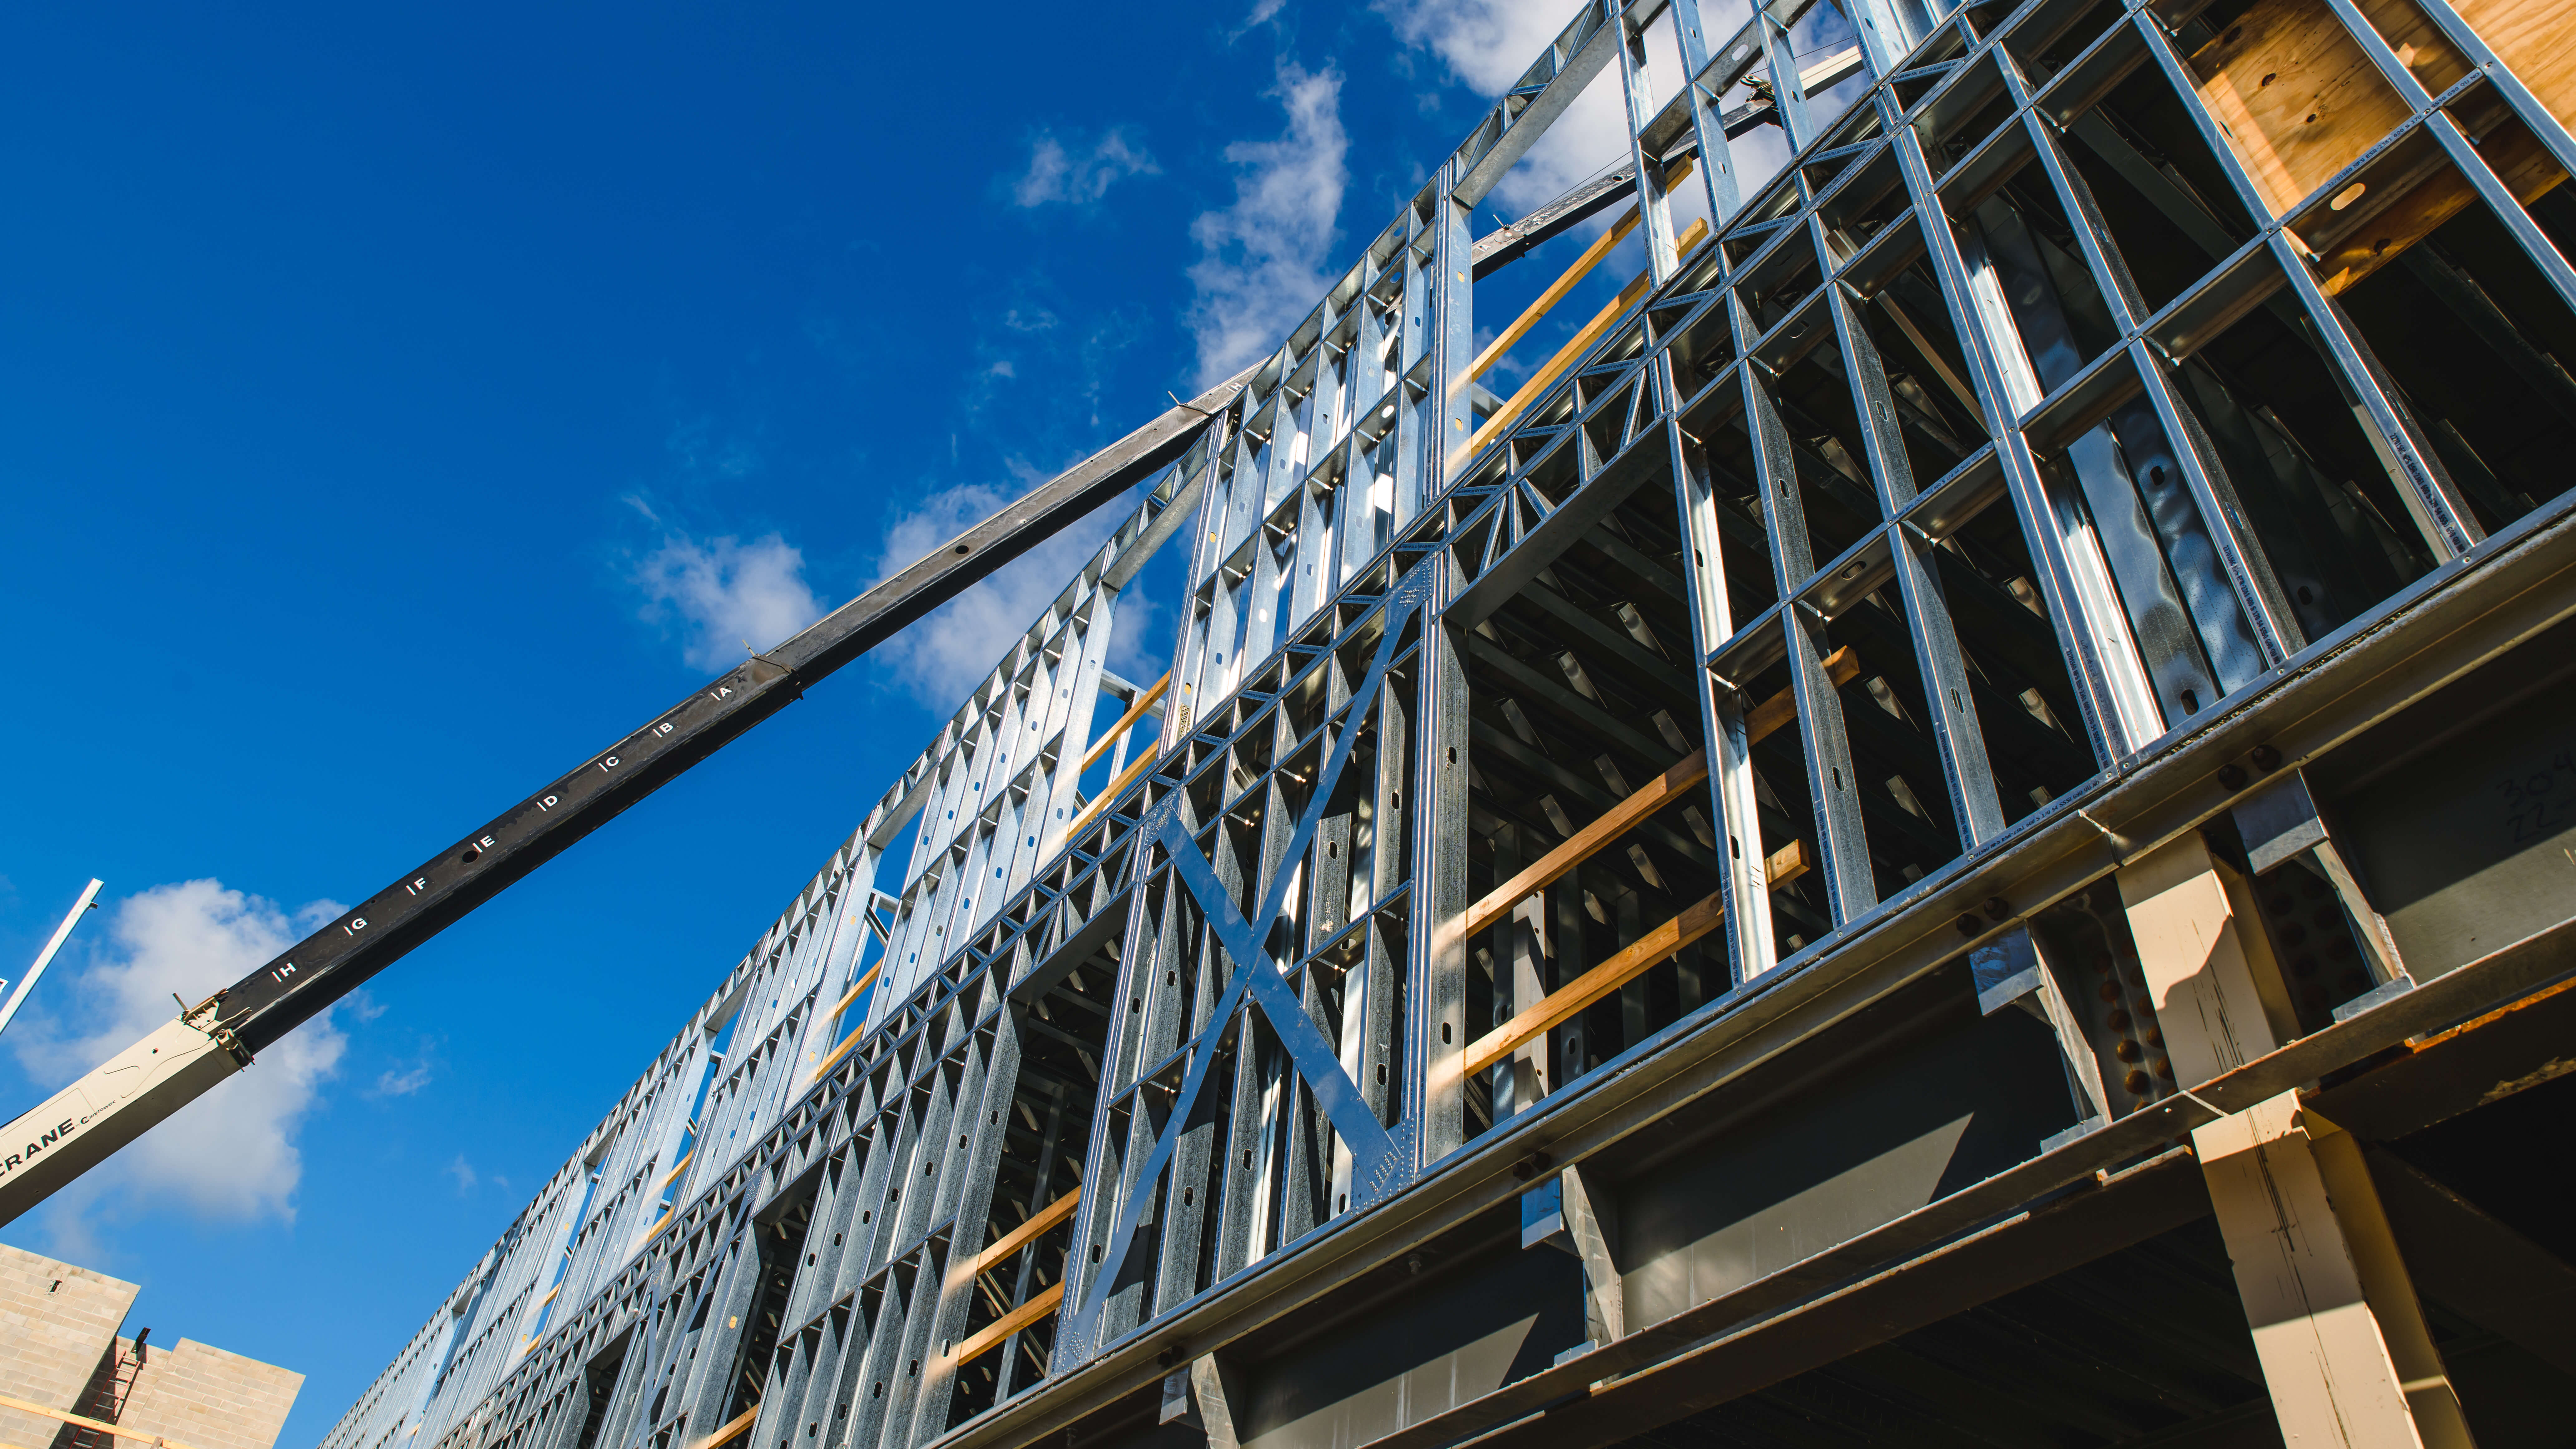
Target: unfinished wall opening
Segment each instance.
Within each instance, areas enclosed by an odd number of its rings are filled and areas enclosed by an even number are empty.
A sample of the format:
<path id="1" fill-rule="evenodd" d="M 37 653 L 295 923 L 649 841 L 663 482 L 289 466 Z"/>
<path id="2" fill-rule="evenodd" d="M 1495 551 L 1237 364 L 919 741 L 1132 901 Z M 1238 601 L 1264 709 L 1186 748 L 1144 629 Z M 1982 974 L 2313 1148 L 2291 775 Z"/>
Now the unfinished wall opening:
<path id="1" fill-rule="evenodd" d="M 2101 101 L 2067 122 L 2061 143 L 2149 313 L 2160 310 L 2255 235 L 2257 226 L 2177 93 L 2158 66 L 2142 63 Z"/>
<path id="2" fill-rule="evenodd" d="M 1928 488 L 1951 473 L 1987 442 L 1983 410 L 1969 380 L 1970 365 L 1961 349 L 1959 325 L 1930 269 L 1917 223 L 1908 220 L 1896 232 L 1879 237 L 1875 258 L 1854 265 L 1868 275 L 1852 283 L 1858 301 L 1853 314 L 1865 345 L 1884 378 L 1908 472 L 1915 488 Z M 1887 264 L 1894 257 L 1909 257 L 1900 267 Z"/>
<path id="3" fill-rule="evenodd" d="M 771 1395 L 770 1391 L 784 1379 L 790 1354 L 782 1353 L 781 1335 L 793 1326 L 787 1322 L 791 1293 L 805 1254 L 806 1233 L 811 1225 L 815 1193 L 821 1176 L 818 1170 L 786 1189 L 757 1219 L 754 1237 L 757 1247 L 755 1285 L 746 1310 L 736 1365 L 719 1422 L 730 1422 Z"/>
<path id="4" fill-rule="evenodd" d="M 1052 1351 L 1071 1253 L 1098 1088 L 1108 1054 L 1118 968 L 1125 949 L 1121 932 L 1104 931 L 1096 945 L 1071 944 L 1038 976 L 1016 988 L 1010 1010 L 1018 1031 L 1017 1059 L 1006 1091 L 985 1092 L 983 1133 L 999 1142 L 986 1168 L 990 1175 L 981 1230 L 959 1234 L 958 1254 L 972 1256 L 957 1270 L 972 1282 L 964 1320 L 956 1329 L 958 1366 L 947 1421 L 953 1427 L 1042 1379 Z"/>
<path id="5" fill-rule="evenodd" d="M 1699 942 L 1714 923 L 1719 882 L 1689 655 L 1681 537 L 1661 489 L 1643 487 L 1541 566 L 1522 560 L 1529 580 L 1451 635 L 1466 664 L 1468 731 L 1468 889 L 1467 1112 L 1469 1131 L 1481 1131 L 1645 1038 L 1722 991 L 1727 979 L 1721 944 Z"/>
<path id="6" fill-rule="evenodd" d="M 2098 768 L 2055 630 L 2046 614 L 2019 519 L 2010 505 L 1999 503 L 1987 506 L 1942 539 L 1931 555 L 1955 626 L 1979 730 L 2006 821 L 2018 821 L 2089 780 Z"/>
<path id="7" fill-rule="evenodd" d="M 1792 346 L 1806 345 L 1768 382 L 1754 380 L 1757 430 L 1773 456 L 1769 461 L 1775 489 L 1791 495 L 1780 502 L 1798 509 L 1812 567 L 1841 556 L 1881 522 L 1881 505 L 1866 462 L 1871 449 L 1863 438 L 1843 355 L 1833 344 L 1834 323 L 1820 296 L 1783 325 Z M 1765 425 L 1776 418 L 1778 433 Z"/>
<path id="8" fill-rule="evenodd" d="M 2355 415 L 2346 388 L 2316 347 L 2313 329 L 2284 292 L 2273 293 L 2283 305 L 2252 308 L 2171 372 L 2177 397 L 2216 453 L 2217 475 L 2246 519 L 2288 614 L 2304 640 L 2322 639 L 2434 567 L 2437 555 Z"/>
<path id="9" fill-rule="evenodd" d="M 2483 530 L 2500 529 L 2565 491 L 2566 479 L 2554 463 L 2576 444 L 2576 386 L 2557 359 L 2576 354 L 2576 316 L 2494 211 L 2472 197 L 2466 181 L 2444 159 L 2403 198 L 2338 242 L 2320 242 L 2326 286 L 2424 433 L 2435 460 L 2456 485 Z M 2576 216 L 2565 187 L 2553 185 L 2538 196 L 2533 215 L 2554 221 Z M 2406 234 L 2420 225 L 2417 191 L 2451 212 L 2417 239 Z M 2560 245 L 2576 238 L 2576 228 L 2560 226 Z"/>
<path id="10" fill-rule="evenodd" d="M 634 1336 L 630 1329 L 620 1333 L 607 1345 L 593 1354 L 585 1366 L 580 1380 L 584 1397 L 581 1425 L 573 1441 L 573 1449 L 596 1449 L 613 1401 L 613 1392 Z"/>
<path id="11" fill-rule="evenodd" d="M 1877 900 L 1897 897 L 1959 856 L 1962 848 L 1962 823 L 1956 818 L 1935 728 L 1937 717 L 1925 688 L 1899 589 L 1890 581 L 1849 602 L 1838 600 L 1828 623 L 1810 632 L 1811 648 L 1820 649 L 1819 673 L 1849 676 L 1836 686 L 1852 788 L 1858 797 Z M 1849 567 L 1863 580 L 1885 565 L 1880 560 L 1857 560 Z"/>

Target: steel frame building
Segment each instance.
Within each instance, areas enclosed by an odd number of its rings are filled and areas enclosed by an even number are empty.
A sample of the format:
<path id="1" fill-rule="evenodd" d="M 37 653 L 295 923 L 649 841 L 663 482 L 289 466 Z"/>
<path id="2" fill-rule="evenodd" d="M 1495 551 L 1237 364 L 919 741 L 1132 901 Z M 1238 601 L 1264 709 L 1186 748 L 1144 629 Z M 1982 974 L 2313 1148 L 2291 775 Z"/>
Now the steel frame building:
<path id="1" fill-rule="evenodd" d="M 2576 1245 L 2557 1189 L 2570 1067 L 2576 705 L 2576 385 L 2560 362 L 2576 345 L 2576 45 L 2534 0 L 1773 1 L 1709 44 L 1697 0 L 1592 0 L 1196 440 L 329 1437 L 328 1449 L 824 1449 L 828 1446 L 1960 1443 L 2554 1443 L 2576 1372 Z M 1477 350 L 1477 283 L 1608 206 L 1628 208 L 1567 278 L 1641 234 L 1648 270 L 1505 399 L 1482 381 L 1570 280 Z M 1628 164 L 1542 212 L 1479 239 L 1471 215 L 1577 93 L 1598 82 L 1625 102 Z M 1105 669 L 1123 592 L 1167 541 L 1189 555 L 1171 673 L 1141 687 Z"/>

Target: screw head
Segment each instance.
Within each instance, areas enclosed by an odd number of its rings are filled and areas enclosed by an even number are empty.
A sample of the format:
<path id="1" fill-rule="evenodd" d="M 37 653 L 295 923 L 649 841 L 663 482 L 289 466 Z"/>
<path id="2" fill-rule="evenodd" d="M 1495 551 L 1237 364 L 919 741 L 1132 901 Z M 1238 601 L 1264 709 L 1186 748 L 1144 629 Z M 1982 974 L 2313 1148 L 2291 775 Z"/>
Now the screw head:
<path id="1" fill-rule="evenodd" d="M 2245 771 L 2236 764 L 2231 763 L 2222 766 L 2216 773 L 2217 780 L 2226 790 L 2234 791 L 2243 788 L 2248 778 Z"/>
<path id="2" fill-rule="evenodd" d="M 1997 922 L 2001 922 L 2009 918 L 2012 913 L 2009 903 L 1998 896 L 1991 897 L 1984 903 L 1983 910 L 1988 919 Z"/>
<path id="3" fill-rule="evenodd" d="M 2249 758 L 2258 770 L 2268 773 L 2278 768 L 2282 761 L 2282 756 L 2276 748 L 2267 743 L 2254 747 L 2249 753 Z"/>
<path id="4" fill-rule="evenodd" d="M 1978 916 L 1972 913 L 1964 913 L 1957 918 L 1956 926 L 1962 937 L 1973 937 L 1979 934 L 1982 929 L 1982 924 Z"/>

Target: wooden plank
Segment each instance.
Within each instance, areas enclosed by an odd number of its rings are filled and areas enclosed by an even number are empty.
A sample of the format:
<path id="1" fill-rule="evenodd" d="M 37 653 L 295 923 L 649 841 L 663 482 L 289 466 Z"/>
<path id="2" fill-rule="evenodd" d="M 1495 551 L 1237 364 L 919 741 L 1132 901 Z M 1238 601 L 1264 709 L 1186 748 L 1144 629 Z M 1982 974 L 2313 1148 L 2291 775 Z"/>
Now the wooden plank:
<path id="1" fill-rule="evenodd" d="M 2407 106 L 2323 0 L 2259 0 L 2189 58 L 2199 91 L 2276 219 L 2408 119 Z"/>
<path id="2" fill-rule="evenodd" d="M 1064 1289 L 1063 1281 L 1058 1281 L 1016 1309 L 998 1319 L 965 1341 L 957 1350 L 955 1362 L 962 1365 L 997 1347 L 1015 1333 L 1056 1312 L 1060 1305 Z"/>
<path id="3" fill-rule="evenodd" d="M 760 1406 L 756 1403 L 712 1433 L 691 1445 L 689 1449 L 718 1449 L 747 1433 L 756 1421 Z"/>
<path id="4" fill-rule="evenodd" d="M 1074 1189 L 1040 1209 L 1037 1213 L 978 1254 L 972 1271 L 979 1274 L 988 1268 L 1011 1257 L 1040 1235 L 1072 1214 L 1081 1199 L 1081 1188 L 1078 1184 Z"/>
<path id="5" fill-rule="evenodd" d="M 1483 350 L 1451 386 L 1451 397 L 1468 387 L 1491 368 L 1634 230 L 1643 218 L 1639 209 L 1632 206 Z M 1665 176 L 1667 188 L 1687 177 L 1696 158 L 1684 158 Z"/>
<path id="6" fill-rule="evenodd" d="M 1702 899 L 1513 1018 L 1468 1047 L 1464 1070 L 1471 1077 L 1488 1069 L 1526 1043 L 1559 1026 L 1668 957 L 1714 931 L 1724 920 L 1723 891 Z M 1793 841 L 1766 860 L 1766 879 L 1773 889 L 1799 877 L 1810 868 L 1801 842 Z"/>
<path id="7" fill-rule="evenodd" d="M 1058 843 L 1068 840 L 1119 796 L 1121 792 L 1153 763 L 1156 753 L 1149 749 L 1116 778 L 1058 834 Z"/>
<path id="8" fill-rule="evenodd" d="M 864 1022 L 840 1040 L 828 1056 L 809 1073 L 807 1081 L 817 1080 L 829 1071 L 860 1039 L 866 1030 Z M 830 1013 L 830 1018 L 836 1020 L 877 977 L 882 969 L 883 961 L 879 960 L 850 989 Z"/>
<path id="9" fill-rule="evenodd" d="M 1469 937 L 1487 928 L 1523 899 L 1560 879 L 1644 819 L 1707 779 L 1706 752 L 1694 752 L 1481 899 L 1467 913 L 1464 929 Z M 1754 708 L 1746 717 L 1749 740 L 1757 743 L 1796 720 L 1793 692 L 1784 689 Z M 1828 677 L 1838 688 L 1859 674 L 1857 654 L 1847 645 L 1828 655 L 1823 664 Z"/>
<path id="10" fill-rule="evenodd" d="M 157 1435 L 139 1433 L 108 1422 L 71 1413 L 0 1394 L 0 1406 L 54 1420 L 65 1424 L 92 1430 L 132 1443 L 160 1446 L 164 1449 L 192 1449 L 189 1445 Z"/>
<path id="11" fill-rule="evenodd" d="M 2565 5 L 2552 0 L 2453 0 L 2454 8 L 2505 66 L 2564 124 L 2576 129 L 2576 24 L 2571 24 Z"/>
<path id="12" fill-rule="evenodd" d="M 2282 215 L 2405 120 L 2405 105 L 2321 0 L 2262 0 L 2190 59 L 2204 97 L 2275 215 Z M 2420 173 L 2376 177 L 2345 189 L 2329 211 L 2312 213 L 2300 229 L 2323 238 L 2310 247 L 2324 290 L 2335 296 L 2355 286 L 2470 206 L 2477 194 L 2447 161 L 2435 159 Z M 2564 121 L 2576 121 L 2576 27 L 2565 24 L 2558 7 L 2527 0 L 2473 0 L 2461 13 L 2543 104 Z M 2526 204 L 2565 180 L 2566 173 L 2544 144 L 2491 102 L 2454 113 L 2509 191 Z M 2427 90 L 2437 94 L 2471 70 L 2468 60 L 2416 7 L 2401 0 L 2356 0 L 2379 34 Z"/>
<path id="13" fill-rule="evenodd" d="M 1499 408 L 1466 444 L 1451 455 L 1448 465 L 1452 473 L 1515 423 L 1523 411 L 1579 360 L 1651 286 L 1651 269 L 1638 275 Z M 1697 219 L 1676 241 L 1677 254 L 1686 255 L 1707 238 L 1706 221 Z"/>
<path id="14" fill-rule="evenodd" d="M 1167 672 L 1164 676 L 1139 694 L 1121 718 L 1089 748 L 1076 770 L 1077 775 L 1085 771 L 1162 696 L 1169 686 L 1171 675 Z"/>
<path id="15" fill-rule="evenodd" d="M 2325 248 L 2315 267 L 2329 296 L 2342 294 L 2383 267 L 2477 201 L 2475 189 L 2447 160 Z M 2526 204 L 2567 179 L 2553 154 L 2525 127 L 2511 122 L 2480 138 L 2480 153 L 2511 193 Z"/>

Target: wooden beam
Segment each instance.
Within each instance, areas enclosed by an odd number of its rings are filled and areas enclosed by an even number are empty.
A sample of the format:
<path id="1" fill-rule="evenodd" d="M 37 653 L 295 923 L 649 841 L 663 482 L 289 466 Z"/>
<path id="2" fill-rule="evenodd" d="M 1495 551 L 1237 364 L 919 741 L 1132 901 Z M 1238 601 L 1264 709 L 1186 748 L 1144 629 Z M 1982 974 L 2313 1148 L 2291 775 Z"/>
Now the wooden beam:
<path id="1" fill-rule="evenodd" d="M 1704 750 L 1681 761 L 1474 904 L 1467 913 L 1464 930 L 1471 937 L 1491 925 L 1529 895 L 1557 881 L 1647 817 L 1706 780 L 1708 771 Z M 1796 719 L 1793 692 L 1784 689 L 1754 708 L 1746 717 L 1749 740 L 1757 743 Z M 1837 687 L 1850 682 L 1859 672 L 1858 656 L 1849 645 L 1836 650 L 1823 661 L 1826 674 Z"/>
<path id="2" fill-rule="evenodd" d="M 2189 58 L 2198 90 L 2275 218 L 2283 214 L 2408 119 L 2408 107 L 2323 0 L 2259 0 Z"/>
<path id="3" fill-rule="evenodd" d="M 1470 459 L 1518 420 L 1520 414 L 1558 379 L 1647 291 L 1651 284 L 1651 268 L 1635 277 L 1616 297 L 1590 320 L 1448 459 L 1451 471 Z M 1708 236 L 1705 220 L 1695 220 L 1676 242 L 1677 255 L 1687 255 Z"/>
<path id="4" fill-rule="evenodd" d="M 1465 1074 L 1472 1077 L 1488 1069 L 1526 1043 L 1565 1022 L 1678 951 L 1714 931 L 1724 920 L 1723 891 L 1704 898 L 1473 1043 L 1465 1053 Z M 1773 888 L 1786 884 L 1811 869 L 1801 842 L 1793 841 L 1772 854 L 1766 863 L 1767 884 Z"/>
<path id="5" fill-rule="evenodd" d="M 1090 803 L 1083 808 L 1058 834 L 1058 843 L 1068 840 L 1119 796 L 1124 789 L 1153 763 L 1156 753 L 1149 750 L 1132 763 L 1117 777 Z"/>
<path id="6" fill-rule="evenodd" d="M 2407 120 L 2407 105 L 2323 0 L 2260 0 L 2189 58 L 2199 91 L 2274 216 L 2284 215 Z M 2434 159 L 2415 172 L 2347 186 L 2323 212 L 2312 212 L 2300 229 L 2320 238 L 2309 250 L 2330 296 L 2349 290 L 2471 205 L 2476 191 L 2446 160 Z M 2530 0 L 2471 0 L 2460 12 L 2543 104 L 2563 120 L 2576 120 L 2576 30 L 2565 23 L 2563 8 Z M 2485 160 L 2516 198 L 2527 203 L 2565 180 L 2566 172 L 2538 138 L 2488 105 L 2459 118 L 2479 142 Z M 2403 64 L 2436 94 L 2469 70 L 2467 60 L 2413 6 L 2361 0 L 2361 7 Z"/>
<path id="7" fill-rule="evenodd" d="M 192 1449 L 187 1445 L 160 1435 L 142 1433 L 107 1422 L 63 1411 L 5 1395 L 0 1395 L 0 1406 L 54 1420 L 65 1424 L 88 1429 L 133 1443 L 159 1446 L 163 1449 Z"/>
<path id="8" fill-rule="evenodd" d="M 841 1039 L 826 1058 L 814 1068 L 807 1078 L 809 1082 L 817 1080 L 829 1071 L 859 1040 L 866 1030 L 863 1023 Z M 884 966 L 882 959 L 858 979 L 832 1011 L 829 1018 L 836 1020 L 877 977 Z"/>
<path id="9" fill-rule="evenodd" d="M 1088 768 L 1167 691 L 1171 676 L 1167 673 L 1139 694 L 1121 718 L 1089 748 L 1075 771 L 1077 776 Z"/>
<path id="10" fill-rule="evenodd" d="M 993 1265 L 1008 1259 L 1050 1228 L 1071 1215 L 1078 1205 L 1082 1194 L 1078 1184 L 1073 1190 L 1048 1204 L 1027 1220 L 978 1253 L 971 1270 L 978 1275 Z"/>
<path id="11" fill-rule="evenodd" d="M 2541 0 L 2454 0 L 2454 8 L 2495 55 L 2562 123 L 2576 128 L 2576 26 L 2570 26 L 2564 6 Z M 2385 26 L 2384 12 L 2395 7 L 2365 2 L 2364 9 Z"/>
<path id="12" fill-rule="evenodd" d="M 1642 219 L 1640 210 L 1632 206 L 1486 347 L 1450 386 L 1453 398 L 1488 371 L 1636 228 Z M 1687 177 L 1696 158 L 1684 158 L 1666 176 L 1667 187 Z"/>
<path id="13" fill-rule="evenodd" d="M 2324 291 L 2335 296 L 2350 290 L 2477 201 L 2475 187 L 2454 167 L 2444 162 L 2408 187 L 2400 183 L 2395 199 L 2366 212 L 2366 219 L 2345 229 L 2336 240 L 2326 243 L 2315 264 Z M 2480 138 L 2481 156 L 2513 195 L 2527 205 L 2568 177 L 2551 152 L 2527 129 L 2517 124 L 2499 127 Z M 2356 209 L 2369 208 L 2372 198 L 2367 193 L 2356 199 Z"/>
<path id="14" fill-rule="evenodd" d="M 972 1336 L 959 1346 L 955 1358 L 957 1365 L 962 1365 L 999 1346 L 1012 1335 L 1058 1311 L 1063 1295 L 1065 1284 L 1060 1280 L 1037 1295 Z"/>
<path id="15" fill-rule="evenodd" d="M 756 1403 L 709 1435 L 691 1444 L 690 1449 L 718 1449 L 747 1433 L 757 1419 L 760 1406 Z"/>
<path id="16" fill-rule="evenodd" d="M 882 960 L 860 977 L 834 1006 L 828 1014 L 827 1019 L 837 1019 L 874 981 L 882 968 Z"/>

